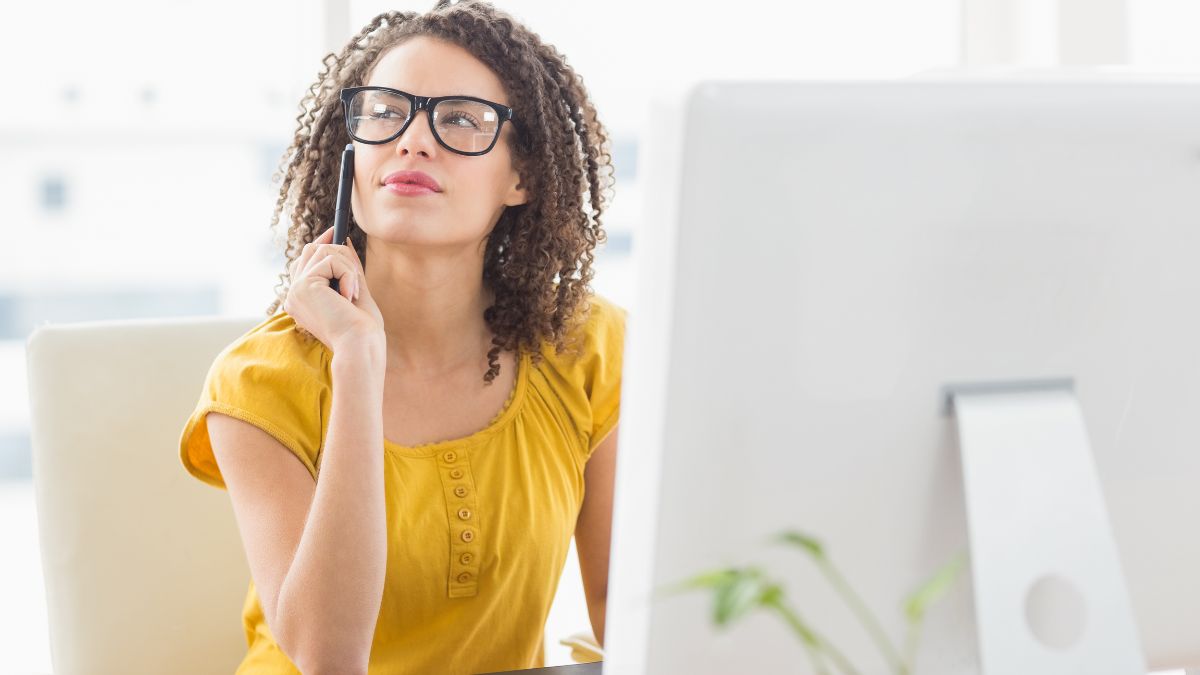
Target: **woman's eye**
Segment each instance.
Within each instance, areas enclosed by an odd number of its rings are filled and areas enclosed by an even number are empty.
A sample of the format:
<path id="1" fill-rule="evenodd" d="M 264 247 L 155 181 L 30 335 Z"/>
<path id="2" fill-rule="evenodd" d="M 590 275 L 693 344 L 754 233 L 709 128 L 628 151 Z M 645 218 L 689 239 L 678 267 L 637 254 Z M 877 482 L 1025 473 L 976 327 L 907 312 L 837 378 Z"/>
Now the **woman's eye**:
<path id="1" fill-rule="evenodd" d="M 464 113 L 459 112 L 457 113 L 453 113 L 445 118 L 445 122 L 457 126 L 478 128 L 479 126 L 477 122 L 470 116 Z"/>

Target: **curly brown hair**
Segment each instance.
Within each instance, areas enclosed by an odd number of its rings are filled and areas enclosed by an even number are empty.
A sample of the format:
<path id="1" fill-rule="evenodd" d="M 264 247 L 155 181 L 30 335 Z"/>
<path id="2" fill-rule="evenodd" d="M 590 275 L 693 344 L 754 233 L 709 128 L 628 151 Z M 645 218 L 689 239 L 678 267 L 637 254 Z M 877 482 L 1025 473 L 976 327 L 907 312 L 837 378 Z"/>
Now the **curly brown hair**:
<path id="1" fill-rule="evenodd" d="M 371 69 L 387 50 L 417 36 L 432 36 L 461 46 L 495 72 L 518 112 L 513 120 L 513 164 L 529 194 L 527 203 L 506 207 L 486 239 L 482 282 L 494 293 L 494 302 L 482 315 L 494 336 L 483 381 L 490 385 L 500 371 L 498 356 L 502 349 L 530 353 L 535 364 L 540 363 L 542 343 L 550 342 L 560 354 L 590 309 L 593 249 L 607 239 L 600 221 L 615 183 L 608 135 L 580 77 L 568 64 L 563 54 L 506 13 L 481 0 L 441 0 L 428 12 L 386 12 L 375 17 L 337 54 L 326 55 L 316 81 L 301 100 L 296 135 L 281 159 L 282 183 L 270 227 L 275 232 L 282 212 L 288 211 L 291 222 L 286 233 L 286 265 L 267 315 L 274 315 L 285 299 L 290 281 L 289 268 L 305 246 L 333 224 L 341 151 L 349 142 L 339 98 L 341 88 L 364 84 Z M 365 235 L 351 217 L 348 232 L 365 270 L 367 264 Z"/>

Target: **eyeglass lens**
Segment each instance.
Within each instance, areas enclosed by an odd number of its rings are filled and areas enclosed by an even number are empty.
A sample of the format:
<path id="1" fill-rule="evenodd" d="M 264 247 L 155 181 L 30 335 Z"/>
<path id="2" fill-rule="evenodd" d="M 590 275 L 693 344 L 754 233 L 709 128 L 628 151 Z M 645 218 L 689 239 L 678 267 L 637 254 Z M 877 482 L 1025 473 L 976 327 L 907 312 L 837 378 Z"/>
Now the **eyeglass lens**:
<path id="1" fill-rule="evenodd" d="M 479 152 L 488 148 L 496 137 L 500 122 L 497 111 L 487 104 L 463 99 L 450 99 L 439 102 L 433 109 L 434 133 L 448 146 L 462 152 Z M 372 142 L 382 141 L 391 137 L 403 126 L 411 113 L 409 100 L 402 96 L 375 90 L 359 91 L 350 102 L 350 132 L 360 140 Z"/>

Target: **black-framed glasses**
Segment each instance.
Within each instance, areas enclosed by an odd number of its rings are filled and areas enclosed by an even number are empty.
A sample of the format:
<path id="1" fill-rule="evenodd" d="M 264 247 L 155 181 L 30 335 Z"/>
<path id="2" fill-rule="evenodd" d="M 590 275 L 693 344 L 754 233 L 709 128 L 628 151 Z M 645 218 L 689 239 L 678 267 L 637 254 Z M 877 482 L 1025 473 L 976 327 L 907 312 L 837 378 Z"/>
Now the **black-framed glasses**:
<path id="1" fill-rule="evenodd" d="M 468 95 L 455 95 L 436 97 L 420 96 L 392 88 L 377 86 L 342 88 L 341 96 L 348 134 L 355 140 L 367 144 L 385 144 L 401 136 L 422 109 L 426 110 L 434 136 L 442 146 L 456 153 L 471 156 L 486 154 L 495 146 L 504 122 L 513 120 L 513 109 L 507 106 Z"/>

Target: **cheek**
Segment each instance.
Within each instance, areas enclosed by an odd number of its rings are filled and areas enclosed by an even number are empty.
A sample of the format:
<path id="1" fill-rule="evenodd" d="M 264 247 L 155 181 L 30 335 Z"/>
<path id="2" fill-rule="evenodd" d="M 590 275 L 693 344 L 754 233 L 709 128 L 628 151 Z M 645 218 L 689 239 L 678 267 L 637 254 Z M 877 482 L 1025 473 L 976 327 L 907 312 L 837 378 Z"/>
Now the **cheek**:
<path id="1" fill-rule="evenodd" d="M 357 222 L 363 222 L 359 214 L 363 213 L 364 206 L 369 206 L 369 201 L 363 201 L 370 199 L 371 187 L 369 183 L 369 175 L 356 168 L 354 175 L 354 181 L 353 188 L 351 192 L 351 208 Z"/>
<path id="2" fill-rule="evenodd" d="M 356 148 L 354 155 L 354 163 L 355 163 L 353 175 L 354 181 L 356 187 L 360 186 L 367 187 L 372 180 L 374 168 L 377 164 L 378 158 L 372 156 L 374 153 Z"/>
<path id="3" fill-rule="evenodd" d="M 377 147 L 373 146 L 356 144 L 354 156 L 353 187 L 351 198 L 352 207 L 357 214 L 374 208 L 380 187 L 377 182 L 382 164 L 386 159 Z M 362 220 L 356 217 L 359 222 Z M 332 188 L 336 190 L 336 185 Z"/>

